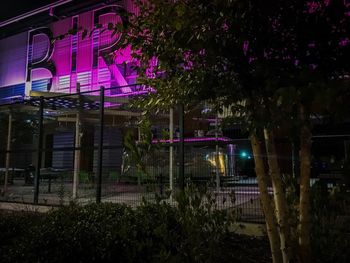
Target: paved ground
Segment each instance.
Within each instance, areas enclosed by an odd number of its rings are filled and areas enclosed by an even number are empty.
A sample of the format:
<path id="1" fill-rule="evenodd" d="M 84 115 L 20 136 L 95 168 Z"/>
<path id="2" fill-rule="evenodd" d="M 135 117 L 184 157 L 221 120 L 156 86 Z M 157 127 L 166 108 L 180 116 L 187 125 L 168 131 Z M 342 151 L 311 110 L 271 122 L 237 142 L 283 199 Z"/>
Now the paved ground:
<path id="1" fill-rule="evenodd" d="M 260 206 L 260 202 L 258 197 L 259 193 L 257 186 L 250 181 L 248 183 L 240 182 L 238 186 L 221 188 L 219 192 L 215 193 L 216 199 L 216 204 L 219 209 L 234 208 L 240 218 L 246 221 L 261 221 L 263 217 Z M 102 190 L 102 202 L 122 203 L 132 206 L 138 206 L 144 198 L 149 201 L 154 201 L 156 195 L 160 193 L 159 185 L 146 185 L 140 186 L 136 185 L 124 184 L 114 182 L 112 183 L 103 185 Z M 50 187 L 47 181 L 43 181 L 40 185 L 39 204 L 44 205 L 53 205 L 66 204 L 72 201 L 72 183 L 68 182 L 58 182 L 52 181 Z M 24 180 L 15 180 L 13 184 L 9 186 L 7 196 L 0 198 L 0 200 L 13 203 L 27 203 L 23 206 L 18 206 L 16 209 L 28 208 L 28 204 L 33 203 L 34 189 L 32 185 L 24 185 Z M 76 201 L 80 203 L 86 203 L 95 201 L 95 189 L 93 185 L 85 184 L 80 184 L 78 192 L 79 197 Z M 169 198 L 164 200 L 170 202 Z"/>

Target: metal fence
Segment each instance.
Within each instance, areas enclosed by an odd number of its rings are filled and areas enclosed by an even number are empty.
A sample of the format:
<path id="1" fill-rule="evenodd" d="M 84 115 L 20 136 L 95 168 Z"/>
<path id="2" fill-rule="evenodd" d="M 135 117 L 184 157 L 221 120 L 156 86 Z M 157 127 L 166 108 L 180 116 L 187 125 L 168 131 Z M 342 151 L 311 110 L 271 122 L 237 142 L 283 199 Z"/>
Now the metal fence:
<path id="1" fill-rule="evenodd" d="M 175 205 L 174 193 L 190 184 L 200 187 L 204 186 L 215 195 L 218 209 L 236 209 L 241 220 L 261 222 L 263 217 L 258 196 L 258 189 L 253 170 L 253 164 L 248 144 L 244 136 L 238 136 L 230 129 L 226 131 L 220 128 L 220 119 L 216 114 L 208 112 L 207 105 L 200 105 L 184 116 L 181 107 L 151 115 L 152 144 L 149 151 L 141 151 L 135 154 L 126 145 L 127 137 L 133 145 L 139 144 L 144 136 L 139 124 L 142 117 L 141 113 L 129 107 L 131 102 L 151 90 L 139 85 L 131 85 L 123 87 L 80 92 L 75 94 L 61 94 L 45 92 L 33 92 L 30 99 L 0 106 L 0 178 L 2 193 L 0 201 L 53 205 L 66 204 L 72 201 L 83 203 L 94 201 L 122 203 L 134 206 L 138 205 L 144 200 L 153 201 L 160 198 Z"/>

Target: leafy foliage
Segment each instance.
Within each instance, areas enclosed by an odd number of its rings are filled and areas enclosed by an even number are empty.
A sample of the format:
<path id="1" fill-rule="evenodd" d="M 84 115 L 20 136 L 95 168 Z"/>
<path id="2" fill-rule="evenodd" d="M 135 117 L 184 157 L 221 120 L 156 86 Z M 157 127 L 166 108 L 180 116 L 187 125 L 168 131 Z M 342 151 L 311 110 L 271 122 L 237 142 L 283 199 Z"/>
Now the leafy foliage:
<path id="1" fill-rule="evenodd" d="M 139 104 L 144 109 L 166 107 L 180 103 L 191 105 L 203 100 L 208 100 L 218 105 L 225 105 L 230 108 L 236 117 L 249 129 L 268 126 L 277 127 L 286 121 L 299 125 L 295 109 L 300 103 L 304 104 L 308 113 L 340 116 L 339 112 L 348 111 L 341 105 L 345 105 L 344 98 L 349 98 L 349 89 L 342 85 L 343 79 L 349 71 L 349 65 L 346 58 L 350 55 L 349 32 L 349 7 L 340 0 L 330 1 L 302 1 L 298 0 L 260 1 L 204 1 L 200 0 L 178 1 L 151 0 L 146 2 L 136 1 L 140 10 L 138 15 L 129 15 L 130 22 L 125 30 L 127 35 L 122 46 L 130 45 L 139 64 L 140 82 L 155 88 L 158 93 L 153 93 Z"/>
<path id="2" fill-rule="evenodd" d="M 337 186 L 329 191 L 327 188 L 326 182 L 318 181 L 312 186 L 310 199 L 311 201 L 311 240 L 314 262 L 347 262 L 350 256 L 348 248 L 350 244 L 349 237 L 350 230 L 349 225 L 350 221 L 348 220 L 340 223 L 339 219 L 342 214 L 344 214 L 349 197 L 346 191 L 341 191 Z M 289 218 L 291 229 L 291 236 L 294 240 L 298 238 L 298 218 L 299 210 L 298 208 L 299 198 L 297 194 L 297 181 L 286 174 L 284 182 L 287 190 L 287 198 L 289 205 Z M 292 249 L 296 250 L 297 246 Z"/>
<path id="3" fill-rule="evenodd" d="M 126 45 L 131 45 L 140 64 L 141 82 L 155 88 L 158 93 L 150 95 L 149 103 L 142 104 L 152 107 L 182 103 L 189 105 L 202 100 L 208 100 L 219 106 L 225 106 L 231 110 L 232 114 L 251 134 L 260 136 L 261 130 L 271 135 L 269 141 L 273 144 L 275 131 L 283 136 L 287 135 L 301 142 L 301 158 L 300 226 L 299 239 L 301 260 L 309 262 L 309 195 L 310 155 L 312 115 L 320 115 L 332 118 L 346 116 L 350 111 L 344 107 L 350 94 L 350 90 L 344 80 L 348 78 L 350 47 L 349 39 L 350 27 L 349 5 L 340 0 L 324 1 L 276 0 L 272 1 L 250 0 L 211 1 L 207 0 L 175 1 L 150 0 L 146 2 L 138 1 L 141 14 L 131 17 Z M 273 180 L 276 203 L 282 205 L 276 209 L 277 219 L 279 211 L 287 210 L 283 189 L 278 189 L 280 177 L 276 176 Z M 285 232 L 287 215 L 283 213 L 279 222 L 281 227 L 280 236 L 283 255 L 287 256 L 284 250 Z M 269 147 L 268 157 L 270 174 L 278 174 L 278 166 L 269 163 L 276 154 L 273 147 Z"/>
<path id="4" fill-rule="evenodd" d="M 337 187 L 333 188 L 329 194 L 327 186 L 317 183 L 313 186 L 311 199 L 312 201 L 311 205 L 312 211 L 312 226 L 311 237 L 314 254 L 318 256 L 315 258 L 317 262 L 347 262 L 350 257 L 350 253 L 349 249 L 350 244 L 349 235 L 350 235 L 349 218 L 343 222 L 339 221 L 340 215 L 344 214 L 344 210 L 348 204 L 349 197 L 348 193 L 339 191 Z"/>
<path id="5" fill-rule="evenodd" d="M 32 112 L 24 112 L 19 110 L 11 109 L 12 119 L 12 145 L 20 145 L 32 141 L 33 137 L 37 132 L 38 122 L 35 112 L 31 113 Z M 6 143 L 8 128 L 8 113 L 2 112 L 0 114 L 0 135 L 1 133 L 0 140 L 0 148 L 5 147 Z"/>
<path id="6" fill-rule="evenodd" d="M 145 118 L 140 120 L 138 125 L 139 131 L 138 131 L 140 135 L 137 141 L 132 130 L 128 130 L 124 138 L 124 145 L 126 149 L 127 158 L 126 158 L 128 166 L 135 164 L 138 172 L 143 174 L 148 175 L 145 164 L 146 159 L 150 157 L 148 156 L 154 151 L 157 146 L 152 143 L 153 135 L 151 129 L 151 123 L 149 119 Z"/>
<path id="7" fill-rule="evenodd" d="M 29 216 L 24 220 L 6 220 L 0 225 L 2 230 L 12 224 L 11 230 L 15 230 L 12 235 L 5 235 L 6 239 L 1 242 L 1 262 L 10 262 L 117 262 L 213 262 L 233 260 L 237 262 L 269 262 L 268 248 L 267 241 L 229 233 L 229 228 L 233 222 L 227 212 L 215 210 L 210 197 L 205 198 L 206 193 L 199 191 L 189 191 L 178 197 L 179 203 L 177 208 L 164 203 L 144 203 L 135 210 L 123 205 L 111 204 L 91 204 L 84 206 L 79 206 L 75 204 L 60 208 L 45 215 L 31 217 Z"/>

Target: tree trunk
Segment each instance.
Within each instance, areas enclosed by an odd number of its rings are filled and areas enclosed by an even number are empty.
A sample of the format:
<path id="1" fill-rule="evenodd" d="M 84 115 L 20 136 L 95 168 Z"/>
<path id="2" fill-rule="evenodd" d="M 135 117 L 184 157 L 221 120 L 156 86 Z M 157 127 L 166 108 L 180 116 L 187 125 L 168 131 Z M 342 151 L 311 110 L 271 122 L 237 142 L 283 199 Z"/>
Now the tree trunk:
<path id="1" fill-rule="evenodd" d="M 307 117 L 303 106 L 300 106 L 300 119 L 302 123 L 300 134 L 300 201 L 299 230 L 300 231 L 299 238 L 300 257 L 302 262 L 305 263 L 311 262 L 310 230 L 310 181 L 311 149 L 311 133 L 310 128 L 306 120 Z"/>
<path id="2" fill-rule="evenodd" d="M 277 221 L 279 228 L 279 233 L 281 245 L 281 251 L 284 263 L 290 262 L 290 251 L 291 247 L 290 240 L 290 229 L 288 221 L 288 207 L 283 187 L 282 179 L 277 158 L 277 153 L 275 143 L 275 139 L 273 131 L 265 128 L 264 133 L 269 169 L 270 176 L 272 181 L 274 201 L 275 205 L 275 210 Z"/>
<path id="3" fill-rule="evenodd" d="M 264 163 L 262 156 L 262 147 L 256 134 L 251 135 L 251 143 L 254 156 L 255 165 L 255 169 L 257 178 L 261 202 L 265 217 L 268 237 L 269 239 L 272 257 L 274 263 L 278 263 L 282 262 L 282 256 L 280 248 L 280 241 L 278 233 L 277 226 L 273 211 L 273 207 L 271 205 L 271 200 L 268 192 L 267 177 L 265 172 Z"/>

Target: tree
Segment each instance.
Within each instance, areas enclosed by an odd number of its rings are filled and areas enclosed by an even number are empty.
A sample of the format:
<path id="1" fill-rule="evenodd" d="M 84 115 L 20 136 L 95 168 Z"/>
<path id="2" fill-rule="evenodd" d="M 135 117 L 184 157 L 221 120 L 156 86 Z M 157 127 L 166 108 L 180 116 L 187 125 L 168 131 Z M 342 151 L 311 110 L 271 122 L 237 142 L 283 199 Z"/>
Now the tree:
<path id="1" fill-rule="evenodd" d="M 192 104 L 202 100 L 209 100 L 219 107 L 223 105 L 229 107 L 250 132 L 254 154 L 256 171 L 268 232 L 274 262 L 290 262 L 292 244 L 287 204 L 278 163 L 275 141 L 275 135 L 282 126 L 295 127 L 301 143 L 300 160 L 301 160 L 299 237 L 300 259 L 304 262 L 310 262 L 310 227 L 309 202 L 311 119 L 312 114 L 321 114 L 332 113 L 336 107 L 334 101 L 342 101 L 342 95 L 350 93 L 345 86 L 335 84 L 346 75 L 349 69 L 345 58 L 349 53 L 349 7 L 341 1 L 302 1 L 298 0 L 274 1 L 224 1 L 194 0 L 173 1 L 151 0 L 138 2 L 140 9 L 139 15 L 131 17 L 124 46 L 131 45 L 135 58 L 139 60 L 140 82 L 155 88 L 157 92 L 150 95 L 139 105 L 153 107 L 168 107 L 179 103 Z M 262 154 L 267 151 L 269 172 L 273 186 L 274 198 L 274 211 L 268 195 L 264 160 Z"/>
<path id="2" fill-rule="evenodd" d="M 7 137 L 8 128 L 8 124 L 9 114 L 13 115 L 12 116 L 12 126 L 11 143 L 12 147 L 19 147 L 23 144 L 32 141 L 33 137 L 36 134 L 37 124 L 38 126 L 36 117 L 35 112 L 25 112 L 15 108 L 10 108 L 10 110 L 2 111 L 0 113 L 0 150 L 4 151 L 5 149 Z"/>

